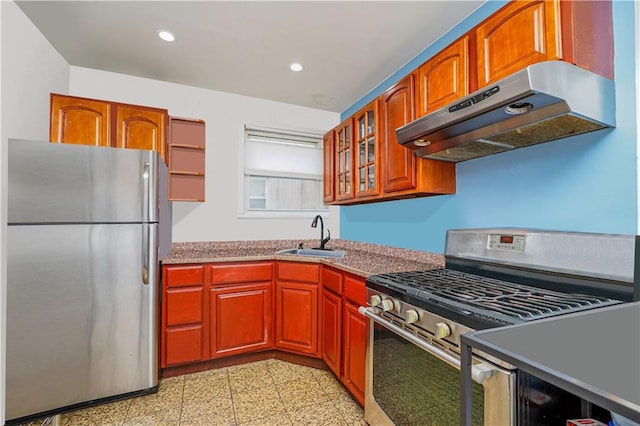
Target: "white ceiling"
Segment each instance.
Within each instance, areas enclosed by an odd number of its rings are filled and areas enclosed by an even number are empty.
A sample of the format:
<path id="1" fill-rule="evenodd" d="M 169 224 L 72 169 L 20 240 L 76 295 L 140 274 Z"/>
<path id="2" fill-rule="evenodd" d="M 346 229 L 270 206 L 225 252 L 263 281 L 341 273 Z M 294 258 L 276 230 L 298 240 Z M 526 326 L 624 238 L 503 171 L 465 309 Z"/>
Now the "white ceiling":
<path id="1" fill-rule="evenodd" d="M 485 0 L 453 1 L 324 1 L 15 1 L 49 41 L 71 65 L 86 67 L 133 75 L 338 112 L 345 110 L 483 4 Z M 173 43 L 167 43 L 156 37 L 159 29 L 171 30 L 177 38 Z M 303 72 L 295 73 L 287 68 L 292 61 L 304 64 Z"/>

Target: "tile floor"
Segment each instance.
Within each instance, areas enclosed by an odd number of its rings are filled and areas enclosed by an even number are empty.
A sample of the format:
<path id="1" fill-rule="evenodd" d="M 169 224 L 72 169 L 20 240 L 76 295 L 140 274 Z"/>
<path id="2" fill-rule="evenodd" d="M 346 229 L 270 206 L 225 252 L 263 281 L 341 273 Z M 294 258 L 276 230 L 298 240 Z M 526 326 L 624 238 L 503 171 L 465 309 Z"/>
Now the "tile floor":
<path id="1" fill-rule="evenodd" d="M 366 425 L 362 409 L 330 372 L 273 359 L 169 378 L 161 379 L 158 393 L 68 413 L 61 416 L 61 426 L 113 426 L 146 425 L 161 426 L 270 425 L 325 425 L 329 426 L 348 425 Z"/>

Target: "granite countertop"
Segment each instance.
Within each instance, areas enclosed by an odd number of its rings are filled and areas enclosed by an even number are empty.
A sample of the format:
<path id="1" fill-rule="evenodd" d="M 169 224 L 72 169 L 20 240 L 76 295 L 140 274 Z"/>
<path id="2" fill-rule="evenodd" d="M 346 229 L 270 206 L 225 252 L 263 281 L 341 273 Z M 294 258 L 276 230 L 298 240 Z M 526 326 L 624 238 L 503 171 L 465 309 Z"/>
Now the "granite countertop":
<path id="1" fill-rule="evenodd" d="M 237 241 L 187 242 L 173 243 L 171 253 L 161 261 L 165 264 L 203 263 L 260 260 L 284 260 L 330 264 L 352 273 L 365 277 L 375 274 L 404 271 L 444 268 L 444 256 L 440 254 L 415 250 L 396 248 L 388 246 L 337 239 L 330 241 L 326 247 L 336 250 L 344 250 L 347 254 L 341 259 L 311 257 L 285 254 L 275 254 L 278 250 L 297 248 L 299 243 L 303 243 L 305 248 L 317 247 L 319 240 L 271 240 Z"/>

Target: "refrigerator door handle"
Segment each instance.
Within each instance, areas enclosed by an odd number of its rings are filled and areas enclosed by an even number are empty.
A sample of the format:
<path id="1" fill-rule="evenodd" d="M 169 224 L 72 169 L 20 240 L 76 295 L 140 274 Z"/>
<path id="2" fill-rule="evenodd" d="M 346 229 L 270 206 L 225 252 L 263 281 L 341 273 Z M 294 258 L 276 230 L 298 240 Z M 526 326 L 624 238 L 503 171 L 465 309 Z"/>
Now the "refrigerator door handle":
<path id="1" fill-rule="evenodd" d="M 143 187 L 142 190 L 143 194 L 142 205 L 142 218 L 143 222 L 148 222 L 150 218 L 149 217 L 150 210 L 149 206 L 150 200 L 150 190 L 151 192 L 150 183 L 150 163 L 145 161 L 143 165 L 142 182 Z"/>
<path id="2" fill-rule="evenodd" d="M 150 262 L 149 258 L 150 254 L 150 245 L 149 224 L 142 224 L 142 278 L 143 284 L 148 285 L 149 283 L 149 266 Z"/>

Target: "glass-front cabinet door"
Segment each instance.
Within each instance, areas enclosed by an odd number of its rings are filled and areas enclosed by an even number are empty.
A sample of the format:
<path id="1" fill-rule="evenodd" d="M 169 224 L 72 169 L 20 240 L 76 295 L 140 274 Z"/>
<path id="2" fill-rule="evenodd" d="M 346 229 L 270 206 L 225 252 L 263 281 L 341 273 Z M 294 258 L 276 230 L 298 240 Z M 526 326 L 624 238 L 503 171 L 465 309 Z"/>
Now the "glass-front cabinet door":
<path id="1" fill-rule="evenodd" d="M 336 129 L 335 137 L 336 155 L 335 167 L 336 177 L 336 200 L 344 200 L 353 198 L 353 181 L 352 177 L 353 161 L 352 132 L 352 119 L 348 119 Z"/>
<path id="2" fill-rule="evenodd" d="M 355 189 L 357 197 L 369 196 L 378 194 L 379 166 L 377 121 L 378 115 L 378 101 L 374 100 L 355 115 L 355 139 L 356 155 L 355 159 L 356 163 L 355 168 Z"/>

